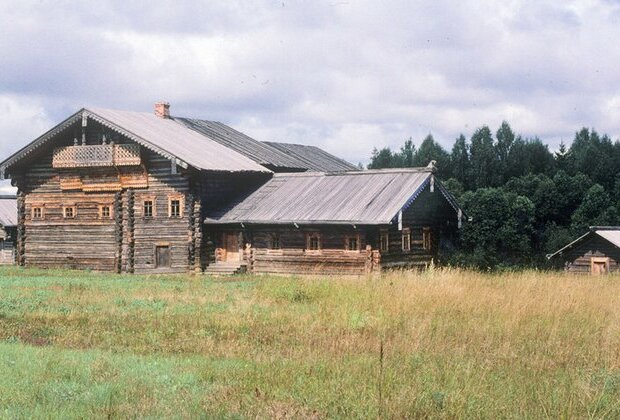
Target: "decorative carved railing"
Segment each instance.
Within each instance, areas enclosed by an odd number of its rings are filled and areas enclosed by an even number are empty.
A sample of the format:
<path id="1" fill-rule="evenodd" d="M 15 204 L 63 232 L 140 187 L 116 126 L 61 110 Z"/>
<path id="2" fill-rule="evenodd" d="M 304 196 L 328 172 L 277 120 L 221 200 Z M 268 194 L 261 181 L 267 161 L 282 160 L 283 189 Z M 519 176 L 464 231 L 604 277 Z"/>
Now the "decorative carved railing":
<path id="1" fill-rule="evenodd" d="M 119 144 L 117 145 L 83 145 L 63 147 L 55 149 L 53 155 L 53 168 L 60 168 L 97 167 L 114 166 L 131 166 L 140 165 L 141 161 L 140 154 L 140 146 L 131 144 Z"/>

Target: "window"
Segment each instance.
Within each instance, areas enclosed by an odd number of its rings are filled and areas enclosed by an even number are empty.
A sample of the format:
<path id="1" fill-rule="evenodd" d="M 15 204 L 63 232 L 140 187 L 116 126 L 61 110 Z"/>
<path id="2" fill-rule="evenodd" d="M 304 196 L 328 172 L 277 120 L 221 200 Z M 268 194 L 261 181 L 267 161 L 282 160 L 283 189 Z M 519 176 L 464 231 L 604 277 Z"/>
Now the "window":
<path id="1" fill-rule="evenodd" d="M 423 228 L 423 248 L 426 250 L 430 250 L 432 247 L 432 233 L 430 227 L 427 227 Z"/>
<path id="2" fill-rule="evenodd" d="M 171 199 L 169 203 L 169 216 L 172 217 L 181 217 L 181 201 L 178 199 Z"/>
<path id="3" fill-rule="evenodd" d="M 153 217 L 154 215 L 154 201 L 151 199 L 149 199 L 144 201 L 143 206 L 143 216 L 146 217 Z"/>
<path id="4" fill-rule="evenodd" d="M 411 247 L 411 236 L 410 229 L 408 228 L 403 228 L 402 233 L 402 250 L 405 251 L 410 251 Z"/>
<path id="5" fill-rule="evenodd" d="M 111 208 L 111 206 L 105 205 L 104 206 L 100 206 L 100 218 L 104 219 L 108 219 L 111 218 L 112 213 Z"/>
<path id="6" fill-rule="evenodd" d="M 32 210 L 32 219 L 42 219 L 43 217 L 43 208 L 41 207 L 33 207 Z"/>
<path id="7" fill-rule="evenodd" d="M 75 218 L 76 214 L 76 207 L 72 206 L 66 206 L 68 207 L 63 207 L 63 214 L 64 218 Z"/>
<path id="8" fill-rule="evenodd" d="M 389 248 L 389 235 L 387 230 L 382 230 L 380 233 L 380 251 L 383 252 L 388 252 Z"/>
<path id="9" fill-rule="evenodd" d="M 354 235 L 350 236 L 346 236 L 345 239 L 345 250 L 350 251 L 359 251 L 359 236 L 357 235 Z"/>
<path id="10" fill-rule="evenodd" d="M 318 233 L 307 234 L 307 249 L 311 251 L 318 251 L 321 249 L 321 245 L 320 236 Z"/>
<path id="11" fill-rule="evenodd" d="M 278 234 L 273 234 L 272 236 L 271 234 L 270 249 L 274 250 L 278 250 L 281 249 L 280 235 Z"/>

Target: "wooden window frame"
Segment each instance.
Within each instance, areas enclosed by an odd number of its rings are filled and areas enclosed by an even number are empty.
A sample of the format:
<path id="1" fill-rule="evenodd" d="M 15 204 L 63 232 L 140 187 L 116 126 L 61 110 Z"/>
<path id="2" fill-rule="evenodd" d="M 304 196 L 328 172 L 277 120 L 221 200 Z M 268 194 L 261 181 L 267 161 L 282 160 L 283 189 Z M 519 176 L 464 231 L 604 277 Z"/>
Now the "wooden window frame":
<path id="1" fill-rule="evenodd" d="M 269 237 L 269 250 L 272 251 L 281 251 L 282 249 L 281 235 L 278 233 L 271 233 Z M 276 246 L 277 243 L 277 248 Z"/>
<path id="2" fill-rule="evenodd" d="M 345 251 L 350 252 L 360 252 L 361 248 L 360 238 L 360 234 L 358 232 L 357 234 L 353 234 L 345 235 L 344 242 L 344 247 Z M 350 242 L 353 238 L 356 242 L 356 247 L 353 249 L 351 249 L 350 244 Z"/>
<path id="3" fill-rule="evenodd" d="M 71 206 L 63 206 L 62 209 L 63 218 L 66 219 L 76 219 L 77 217 L 77 206 L 73 205 L 69 205 Z M 69 217 L 67 214 L 67 210 L 71 210 L 71 214 L 72 213 Z"/>
<path id="4" fill-rule="evenodd" d="M 321 234 L 318 232 L 308 232 L 310 233 L 306 233 L 306 252 L 315 253 L 320 253 L 322 250 L 322 241 Z M 313 237 L 317 239 L 317 249 L 311 249 L 311 245 Z"/>
<path id="5" fill-rule="evenodd" d="M 143 218 L 148 219 L 155 218 L 157 213 L 156 208 L 156 198 L 154 197 L 143 197 L 141 201 L 142 203 L 141 209 Z M 151 215 L 146 216 L 146 203 L 150 201 L 151 203 Z"/>
<path id="6" fill-rule="evenodd" d="M 409 228 L 404 228 L 402 229 L 401 242 L 401 248 L 403 252 L 410 252 L 411 250 L 411 229 Z"/>
<path id="7" fill-rule="evenodd" d="M 433 236 L 432 229 L 429 227 L 423 227 L 422 232 L 422 241 L 423 249 L 426 250 L 431 250 L 433 245 L 432 243 L 433 241 Z"/>
<path id="8" fill-rule="evenodd" d="M 104 220 L 113 219 L 114 209 L 113 211 L 113 206 L 109 204 L 102 204 L 104 205 L 99 205 L 99 218 Z M 109 215 L 105 216 L 104 213 L 104 208 L 107 208 L 109 212 Z"/>
<path id="9" fill-rule="evenodd" d="M 184 218 L 185 197 L 181 195 L 170 195 L 172 196 L 168 196 L 168 217 L 171 218 Z M 172 212 L 172 202 L 175 201 L 179 201 L 179 214 L 177 215 L 173 215 Z"/>
<path id="10" fill-rule="evenodd" d="M 379 242 L 379 248 L 380 252 L 385 253 L 389 252 L 389 231 L 386 229 L 382 229 L 381 231 L 380 229 Z M 385 247 L 383 246 L 384 244 L 383 238 L 385 238 Z"/>
<path id="11" fill-rule="evenodd" d="M 44 220 L 45 216 L 44 206 L 42 205 L 36 205 L 31 207 L 31 219 L 34 220 Z M 35 216 L 35 214 L 36 210 L 40 210 L 40 216 Z"/>

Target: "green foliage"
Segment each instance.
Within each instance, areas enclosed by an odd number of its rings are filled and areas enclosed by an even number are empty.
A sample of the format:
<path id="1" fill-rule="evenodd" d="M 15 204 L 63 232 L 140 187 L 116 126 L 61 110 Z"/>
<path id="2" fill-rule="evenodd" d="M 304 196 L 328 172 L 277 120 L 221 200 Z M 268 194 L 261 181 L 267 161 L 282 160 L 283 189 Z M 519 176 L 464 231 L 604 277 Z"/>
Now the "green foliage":
<path id="1" fill-rule="evenodd" d="M 507 264 L 529 264 L 531 257 L 531 237 L 534 227 L 535 212 L 533 203 L 526 197 L 497 188 L 487 188 L 465 193 L 460 201 L 467 210 L 469 216 L 473 219 L 471 223 L 466 223 L 461 232 L 462 250 L 457 257 L 459 263 L 480 268 L 491 268 L 496 266 L 500 263 Z"/>
<path id="2" fill-rule="evenodd" d="M 370 167 L 426 166 L 431 159 L 437 161 L 439 175 L 448 189 L 458 198 L 463 197 L 462 204 L 467 215 L 478 214 L 472 223 L 488 223 L 486 227 L 475 228 L 466 226 L 463 232 L 465 249 L 454 257 L 453 262 L 482 267 L 493 267 L 524 264 L 541 266 L 545 265 L 544 254 L 552 252 L 551 247 L 562 247 L 562 243 L 586 231 L 590 225 L 620 225 L 620 141 L 612 142 L 607 135 L 600 136 L 595 130 L 584 128 L 577 132 L 569 148 L 562 142 L 555 153 L 551 153 L 547 145 L 537 138 L 524 138 L 514 132 L 507 121 L 503 121 L 493 138 L 490 128 L 484 125 L 476 130 L 469 141 L 461 134 L 455 141 L 449 154 L 429 134 L 416 150 L 410 138 L 397 154 L 388 149 L 374 150 Z M 510 201 L 516 203 L 515 195 L 528 200 L 533 206 L 533 223 L 522 229 L 509 229 L 502 231 L 488 228 L 497 222 L 498 213 L 492 211 L 479 213 L 484 205 L 492 206 L 487 200 L 491 193 L 468 194 L 491 187 L 512 194 Z M 495 190 L 494 197 L 500 200 L 500 207 L 505 206 L 507 197 Z M 469 237 L 470 229 L 474 231 L 477 242 L 484 245 L 474 246 Z M 498 232 L 500 232 L 504 246 L 497 243 Z"/>

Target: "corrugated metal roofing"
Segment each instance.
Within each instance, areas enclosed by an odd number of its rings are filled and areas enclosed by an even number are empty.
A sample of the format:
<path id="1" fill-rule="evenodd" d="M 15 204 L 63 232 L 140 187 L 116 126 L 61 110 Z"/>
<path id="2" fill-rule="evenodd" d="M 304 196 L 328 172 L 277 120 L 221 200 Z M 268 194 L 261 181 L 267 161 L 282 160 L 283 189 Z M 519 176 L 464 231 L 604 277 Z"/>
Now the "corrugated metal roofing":
<path id="1" fill-rule="evenodd" d="M 293 223 L 310 224 L 314 223 L 329 224 L 388 224 L 408 202 L 417 196 L 429 181 L 432 174 L 428 168 L 414 168 L 416 169 L 381 170 L 335 173 L 318 173 L 312 172 L 292 174 L 275 174 L 273 178 L 248 197 L 221 215 L 211 215 L 205 223 Z"/>
<path id="2" fill-rule="evenodd" d="M 351 171 L 359 170 L 359 168 L 315 146 L 288 143 L 268 142 L 264 143 L 282 152 L 295 159 L 300 167 L 313 171 L 331 172 L 338 171 Z"/>
<path id="3" fill-rule="evenodd" d="M 297 160 L 263 142 L 254 139 L 226 125 L 219 122 L 188 118 L 174 117 L 174 120 L 183 124 L 187 127 L 202 134 L 227 147 L 238 152 L 262 165 L 270 165 L 275 167 L 291 169 L 302 168 Z"/>
<path id="4" fill-rule="evenodd" d="M 242 154 L 223 145 L 199 133 L 172 119 L 161 118 L 151 113 L 112 110 L 99 108 L 88 108 L 85 110 L 94 117 L 98 116 L 106 121 L 98 121 L 106 125 L 107 122 L 117 126 L 120 130 L 128 132 L 178 158 L 198 169 L 218 171 L 236 172 L 241 171 L 270 172 L 270 171 Z"/>
<path id="5" fill-rule="evenodd" d="M 0 225 L 5 226 L 17 226 L 17 205 L 15 197 L 8 197 L 0 196 Z"/>

